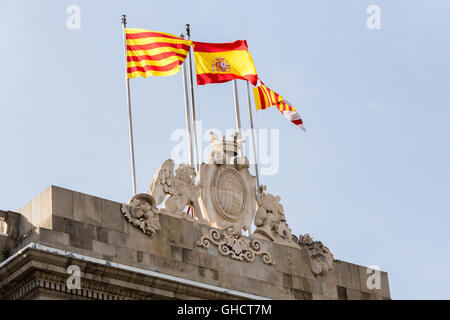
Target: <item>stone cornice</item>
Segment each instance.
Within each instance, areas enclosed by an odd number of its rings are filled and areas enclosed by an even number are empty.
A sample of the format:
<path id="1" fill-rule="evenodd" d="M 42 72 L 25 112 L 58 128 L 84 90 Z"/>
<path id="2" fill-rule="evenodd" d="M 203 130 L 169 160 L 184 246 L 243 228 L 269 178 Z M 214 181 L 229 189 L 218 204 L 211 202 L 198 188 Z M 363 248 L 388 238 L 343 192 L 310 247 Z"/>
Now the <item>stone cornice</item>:
<path id="1" fill-rule="evenodd" d="M 66 299 L 68 294 L 76 299 L 92 299 L 111 300 L 134 299 L 186 299 L 190 298 L 205 299 L 265 299 L 258 296 L 194 281 L 146 270 L 85 256 L 32 243 L 11 257 L 0 265 L 0 299 L 28 299 L 35 295 L 36 290 L 44 290 L 46 294 Z M 67 289 L 66 282 L 69 276 L 65 269 L 72 264 L 80 267 L 81 273 L 81 289 Z"/>

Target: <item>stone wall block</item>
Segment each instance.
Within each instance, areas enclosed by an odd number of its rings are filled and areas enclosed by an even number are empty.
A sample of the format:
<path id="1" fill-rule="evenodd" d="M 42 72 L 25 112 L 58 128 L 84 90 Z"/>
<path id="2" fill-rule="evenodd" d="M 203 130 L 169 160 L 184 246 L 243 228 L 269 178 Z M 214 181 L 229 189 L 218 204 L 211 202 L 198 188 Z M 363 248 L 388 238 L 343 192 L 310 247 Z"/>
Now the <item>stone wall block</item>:
<path id="1" fill-rule="evenodd" d="M 138 230 L 137 229 L 136 234 L 133 234 L 133 231 L 128 234 L 129 243 L 129 247 L 133 249 L 141 252 L 154 254 L 152 246 L 153 242 L 150 237 L 147 236 Z M 139 231 L 140 233 L 137 232 Z"/>
<path id="2" fill-rule="evenodd" d="M 305 300 L 312 300 L 313 298 L 313 296 L 311 292 L 307 291 L 300 290 L 296 289 L 293 289 L 294 297 L 294 299 Z"/>
<path id="3" fill-rule="evenodd" d="M 298 262 L 294 260 L 294 255 L 292 251 L 293 250 L 297 250 L 297 249 L 275 244 L 273 244 L 273 257 L 277 271 L 292 274 L 294 269 L 294 264 Z"/>
<path id="4" fill-rule="evenodd" d="M 212 256 L 204 252 L 199 251 L 198 256 L 199 260 L 198 261 L 199 265 L 202 266 L 215 269 L 217 270 L 224 271 L 226 262 L 226 258 L 220 257 Z"/>
<path id="5" fill-rule="evenodd" d="M 121 211 L 121 203 L 110 201 L 111 200 L 102 199 L 102 227 L 122 232 L 126 232 L 124 227 L 125 223 L 128 223 L 124 217 Z"/>
<path id="6" fill-rule="evenodd" d="M 19 219 L 20 219 L 20 226 L 19 235 L 21 236 L 25 234 L 35 227 L 32 223 L 32 202 L 30 201 L 24 206 L 20 209 L 18 211 L 21 215 Z"/>
<path id="7" fill-rule="evenodd" d="M 334 268 L 336 268 L 337 280 L 338 285 L 341 286 L 353 289 L 358 289 L 359 291 L 361 287 L 360 278 L 360 271 L 358 266 L 353 264 L 344 262 L 337 259 L 334 264 Z"/>
<path id="8" fill-rule="evenodd" d="M 93 240 L 78 236 L 79 235 L 69 234 L 69 246 L 89 251 L 92 251 L 93 249 Z"/>
<path id="9" fill-rule="evenodd" d="M 243 276 L 249 273 L 249 263 L 244 261 L 239 261 L 231 259 L 229 259 L 229 260 L 225 265 L 225 272 L 236 275 L 237 276 Z"/>
<path id="10" fill-rule="evenodd" d="M 48 229 L 52 229 L 53 207 L 53 192 L 54 191 L 50 192 L 50 188 L 48 188 L 43 192 L 39 195 L 39 196 L 41 200 L 41 215 L 40 219 L 41 221 L 39 226 Z"/>
<path id="11" fill-rule="evenodd" d="M 373 276 L 373 270 L 371 273 L 367 273 L 368 267 L 358 266 L 359 267 L 360 285 L 360 290 L 363 292 L 373 295 L 390 298 L 390 291 L 388 279 L 388 275 L 386 272 L 380 271 L 380 289 L 369 289 L 367 285 L 367 284 L 369 277 Z"/>
<path id="12" fill-rule="evenodd" d="M 125 233 L 112 230 L 107 230 L 107 243 L 124 248 L 129 248 L 130 239 L 129 235 Z"/>
<path id="13" fill-rule="evenodd" d="M 278 271 L 274 266 L 265 266 L 264 276 L 264 280 L 273 284 L 277 284 L 282 285 L 283 283 L 282 272 Z"/>
<path id="14" fill-rule="evenodd" d="M 148 241 L 151 246 L 151 253 L 155 255 L 156 256 L 158 256 L 166 258 L 171 258 L 171 244 L 165 241 L 149 240 Z"/>
<path id="15" fill-rule="evenodd" d="M 39 195 L 32 199 L 31 202 L 31 222 L 34 226 L 39 227 L 41 226 L 41 213 L 42 209 L 41 202 L 41 194 L 39 194 Z"/>
<path id="16" fill-rule="evenodd" d="M 337 290 L 337 281 L 335 275 L 335 274 L 330 273 L 321 278 L 322 287 L 323 295 L 328 298 L 334 299 L 338 299 Z"/>
<path id="17" fill-rule="evenodd" d="M 175 245 L 171 245 L 171 258 L 176 261 L 181 262 L 182 260 L 182 247 L 180 247 Z"/>
<path id="18" fill-rule="evenodd" d="M 219 273 L 218 271 L 214 269 L 201 266 L 198 266 L 198 273 L 200 277 L 200 278 L 204 278 L 215 281 L 219 281 Z"/>
<path id="19" fill-rule="evenodd" d="M 92 250 L 97 253 L 108 256 L 109 257 L 116 257 L 117 255 L 117 249 L 115 246 L 102 242 L 95 240 L 93 240 L 92 243 Z"/>
<path id="20" fill-rule="evenodd" d="M 324 294 L 322 282 L 318 279 L 314 279 L 303 278 L 303 285 L 304 291 L 310 292 L 312 293 L 313 292 L 317 294 L 323 295 Z"/>
<path id="21" fill-rule="evenodd" d="M 63 232 L 52 230 L 51 230 L 44 228 L 39 228 L 39 237 L 41 241 L 49 242 L 55 244 L 66 246 L 70 245 L 69 236 L 69 234 Z"/>
<path id="22" fill-rule="evenodd" d="M 73 191 L 55 186 L 50 187 L 51 192 L 52 204 L 52 212 L 53 216 L 57 216 L 62 217 L 69 219 L 73 219 Z M 47 192 L 48 188 L 47 190 L 42 193 Z"/>
<path id="23" fill-rule="evenodd" d="M 184 263 L 179 261 L 175 261 L 176 270 L 182 277 L 186 277 L 193 280 L 199 281 L 200 279 L 199 275 L 198 274 L 198 269 L 200 266 Z"/>
<path id="24" fill-rule="evenodd" d="M 182 228 L 183 222 L 182 218 L 174 217 L 169 216 L 165 214 L 160 214 L 159 217 L 161 227 L 161 231 L 155 234 L 155 238 L 159 238 L 163 241 L 166 241 L 176 245 L 181 246 L 184 244 L 183 237 L 183 230 Z"/>
<path id="25" fill-rule="evenodd" d="M 198 250 L 194 250 L 182 247 L 182 261 L 185 263 L 194 264 L 198 265 L 199 261 L 199 254 Z"/>

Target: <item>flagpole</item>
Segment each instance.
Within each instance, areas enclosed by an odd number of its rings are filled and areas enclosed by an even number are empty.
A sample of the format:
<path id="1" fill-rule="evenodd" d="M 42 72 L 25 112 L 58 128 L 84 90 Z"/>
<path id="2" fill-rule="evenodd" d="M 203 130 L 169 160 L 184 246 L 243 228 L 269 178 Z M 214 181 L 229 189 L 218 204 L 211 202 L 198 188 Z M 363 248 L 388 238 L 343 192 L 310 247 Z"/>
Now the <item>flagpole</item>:
<path id="1" fill-rule="evenodd" d="M 130 89 L 129 79 L 127 76 L 127 55 L 126 32 L 126 27 L 127 23 L 126 19 L 126 15 L 122 15 L 123 34 L 124 38 L 125 65 L 126 89 L 128 109 L 129 131 L 130 145 L 131 161 L 132 177 L 133 195 L 137 194 L 136 193 L 136 183 L 135 166 L 134 143 L 133 137 L 132 116 L 131 108 Z"/>
<path id="2" fill-rule="evenodd" d="M 195 153 L 196 155 L 196 165 L 197 173 L 199 170 L 199 162 L 198 147 L 196 119 L 195 102 L 194 94 L 193 79 L 192 57 L 191 52 L 191 48 L 189 51 L 189 55 L 190 77 L 190 81 L 191 97 L 192 105 L 191 103 L 192 109 L 193 131 Z M 190 24 L 186 24 L 185 26 L 186 28 L 186 33 L 189 41 L 190 39 Z"/>
<path id="3" fill-rule="evenodd" d="M 255 164 L 255 171 L 257 182 L 257 188 L 259 189 L 260 184 L 259 179 L 259 174 L 257 158 L 256 145 L 255 139 L 254 128 L 253 118 L 251 102 L 250 93 L 249 83 L 247 80 L 247 88 L 248 102 L 249 114 L 251 131 L 252 135 L 253 153 Z"/>
<path id="4" fill-rule="evenodd" d="M 233 89 L 235 106 L 236 122 L 239 136 L 242 140 L 241 129 L 240 110 L 239 105 L 238 92 L 237 85 L 237 81 L 235 78 L 233 81 Z M 240 145 L 240 156 L 243 157 L 244 155 L 242 142 Z"/>
<path id="5" fill-rule="evenodd" d="M 191 119 L 189 101 L 189 97 L 187 85 L 187 81 L 186 64 L 184 63 L 182 64 L 183 80 L 184 96 L 185 104 L 186 124 L 188 136 L 189 144 L 189 157 L 190 165 L 194 167 L 193 152 L 192 140 Z M 182 34 L 179 36 L 183 39 L 184 39 L 184 35 Z"/>

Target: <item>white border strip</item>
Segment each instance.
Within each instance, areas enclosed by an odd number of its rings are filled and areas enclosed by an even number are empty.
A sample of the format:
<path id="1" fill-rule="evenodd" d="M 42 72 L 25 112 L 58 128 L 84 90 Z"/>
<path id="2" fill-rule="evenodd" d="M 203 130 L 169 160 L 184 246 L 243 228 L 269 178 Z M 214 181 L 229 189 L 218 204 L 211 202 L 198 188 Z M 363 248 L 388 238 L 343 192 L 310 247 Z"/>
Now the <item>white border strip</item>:
<path id="1" fill-rule="evenodd" d="M 33 249 L 59 255 L 108 266 L 124 270 L 142 274 L 166 280 L 183 283 L 183 284 L 209 290 L 255 300 L 270 300 L 270 298 L 255 295 L 208 284 L 192 280 L 182 278 L 154 271 L 134 267 L 87 256 L 49 247 L 36 243 L 32 242 L 1 263 L 0 265 L 0 269 L 10 262 L 12 260 L 29 249 Z"/>

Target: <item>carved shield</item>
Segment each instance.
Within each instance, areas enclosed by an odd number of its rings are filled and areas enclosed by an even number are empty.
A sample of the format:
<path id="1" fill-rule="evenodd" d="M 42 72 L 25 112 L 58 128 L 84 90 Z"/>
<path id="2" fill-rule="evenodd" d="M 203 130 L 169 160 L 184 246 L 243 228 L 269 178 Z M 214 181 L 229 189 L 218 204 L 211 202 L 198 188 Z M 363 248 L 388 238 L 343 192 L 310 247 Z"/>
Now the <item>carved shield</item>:
<path id="1" fill-rule="evenodd" d="M 201 188 L 201 204 L 212 225 L 221 228 L 233 227 L 235 231 L 240 233 L 242 229 L 247 230 L 250 228 L 256 209 L 256 178 L 250 174 L 248 167 L 244 166 L 240 167 L 232 164 L 216 165 L 218 164 L 202 164 L 200 168 L 199 177 L 199 184 Z"/>

